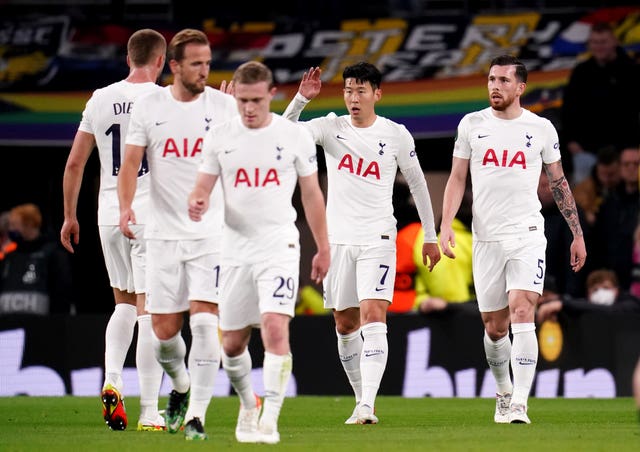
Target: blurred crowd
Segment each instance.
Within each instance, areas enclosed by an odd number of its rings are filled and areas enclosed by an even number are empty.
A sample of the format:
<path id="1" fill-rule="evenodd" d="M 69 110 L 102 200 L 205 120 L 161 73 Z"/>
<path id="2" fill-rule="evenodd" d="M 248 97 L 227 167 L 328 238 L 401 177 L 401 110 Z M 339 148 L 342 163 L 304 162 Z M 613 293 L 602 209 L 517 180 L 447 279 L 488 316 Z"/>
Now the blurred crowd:
<path id="1" fill-rule="evenodd" d="M 618 43 L 614 31 L 606 24 L 596 24 L 592 28 L 588 42 L 590 57 L 575 67 L 565 88 L 559 128 L 562 148 L 566 150 L 565 164 L 579 211 L 588 249 L 587 267 L 577 274 L 571 271 L 567 249 L 572 237 L 555 203 L 542 174 L 539 194 L 548 242 L 546 272 L 547 285 L 564 299 L 580 300 L 586 305 L 590 301 L 588 279 L 594 272 L 609 271 L 615 276 L 617 290 L 632 297 L 640 297 L 640 229 L 638 225 L 639 208 L 640 120 L 640 68 Z M 70 256 L 63 253 L 53 235 L 41 230 L 42 216 L 37 205 L 23 204 L 1 214 L 0 221 L 0 315 L 15 313 L 74 313 L 73 285 Z M 420 261 L 422 230 L 410 214 L 416 210 L 405 206 L 412 199 L 404 183 L 399 179 L 394 194 L 394 206 L 398 224 L 398 270 L 395 299 L 390 311 L 431 313 L 474 301 L 473 278 L 471 270 L 471 201 L 466 197 L 455 223 L 459 243 L 456 260 L 444 259 L 431 274 Z M 307 286 L 300 291 L 298 314 L 325 313 L 319 287 Z"/>

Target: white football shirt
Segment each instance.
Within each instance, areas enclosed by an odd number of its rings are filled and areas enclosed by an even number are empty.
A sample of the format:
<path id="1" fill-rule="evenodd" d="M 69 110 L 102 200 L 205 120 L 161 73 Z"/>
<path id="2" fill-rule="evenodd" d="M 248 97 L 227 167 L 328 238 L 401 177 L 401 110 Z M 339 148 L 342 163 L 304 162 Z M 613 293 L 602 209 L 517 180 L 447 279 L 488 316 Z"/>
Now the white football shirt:
<path id="1" fill-rule="evenodd" d="M 396 220 L 394 216 L 392 199 L 394 184 L 398 169 L 402 172 L 409 168 L 416 168 L 422 172 L 415 150 L 415 142 L 405 126 L 379 116 L 371 127 L 361 128 L 353 126 L 349 115 L 338 116 L 331 114 L 324 117 L 317 118 L 301 123 L 310 131 L 316 144 L 322 146 L 325 152 L 328 182 L 327 205 L 327 217 L 329 241 L 334 244 L 366 245 L 380 243 L 381 235 L 387 235 L 393 241 L 396 236 Z"/>
<path id="2" fill-rule="evenodd" d="M 225 121 L 238 114 L 236 103 L 233 97 L 209 87 L 194 100 L 190 102 L 181 102 L 174 99 L 168 86 L 159 91 L 138 99 L 132 112 L 130 125 L 126 143 L 146 147 L 146 153 L 150 171 L 150 210 L 144 238 L 165 240 L 198 239 L 219 235 L 222 224 L 222 196 L 218 189 L 213 191 L 211 201 L 211 208 L 200 222 L 193 222 L 188 216 L 188 197 L 194 186 L 202 155 L 202 147 L 205 134 L 214 125 Z"/>
<path id="3" fill-rule="evenodd" d="M 133 83 L 123 80 L 102 88 L 95 90 L 85 106 L 78 130 L 94 135 L 99 155 L 100 167 L 100 184 L 98 198 L 98 225 L 118 225 L 120 217 L 119 204 L 117 192 L 117 177 L 124 157 L 125 143 L 132 107 L 135 100 L 143 95 L 156 90 L 161 90 L 160 86 L 152 82 L 142 83 Z M 138 224 L 145 224 L 147 219 L 149 188 L 148 166 L 145 158 L 138 173 L 137 190 L 132 204 Z"/>
<path id="4" fill-rule="evenodd" d="M 307 131 L 297 124 L 289 121 L 272 112 L 272 122 L 264 128 L 252 129 L 245 127 L 239 117 L 215 127 L 207 137 L 203 151 L 203 161 L 199 171 L 220 176 L 216 186 L 222 185 L 225 202 L 222 260 L 224 264 L 236 265 L 260 262 L 271 259 L 284 249 L 294 247 L 299 249 L 299 232 L 295 224 L 297 213 L 292 203 L 292 197 L 299 177 L 309 176 L 317 171 L 316 147 Z"/>
<path id="5" fill-rule="evenodd" d="M 524 109 L 520 117 L 510 120 L 501 119 L 494 116 L 491 107 L 465 115 L 459 123 L 454 147 L 453 156 L 469 160 L 473 197 L 473 216 L 472 227 L 475 240 L 492 241 L 533 232 L 544 234 L 544 219 L 540 212 L 541 206 L 537 193 L 538 183 L 543 163 L 548 164 L 561 160 L 557 131 L 550 121 Z"/>

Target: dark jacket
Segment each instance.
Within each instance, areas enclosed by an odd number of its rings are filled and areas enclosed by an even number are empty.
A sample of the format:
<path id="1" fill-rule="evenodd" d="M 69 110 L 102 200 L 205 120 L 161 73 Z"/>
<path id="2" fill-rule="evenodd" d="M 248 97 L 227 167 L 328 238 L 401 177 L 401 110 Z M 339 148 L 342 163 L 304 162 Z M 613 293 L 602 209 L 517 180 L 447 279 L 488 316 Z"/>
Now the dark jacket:
<path id="1" fill-rule="evenodd" d="M 585 61 L 576 65 L 571 74 L 568 83 L 564 88 L 561 131 L 563 142 L 576 141 L 587 151 L 595 154 L 601 148 L 607 145 L 614 145 L 618 149 L 637 146 L 640 141 L 640 79 L 640 67 L 619 46 L 617 59 L 601 67 L 592 57 Z"/>
<path id="2" fill-rule="evenodd" d="M 16 250 L 8 255 L 0 263 L 0 315 L 15 314 L 25 314 L 46 315 L 54 313 L 69 313 L 71 301 L 71 272 L 68 257 L 56 242 L 47 240 L 42 237 L 32 241 L 18 241 Z"/>

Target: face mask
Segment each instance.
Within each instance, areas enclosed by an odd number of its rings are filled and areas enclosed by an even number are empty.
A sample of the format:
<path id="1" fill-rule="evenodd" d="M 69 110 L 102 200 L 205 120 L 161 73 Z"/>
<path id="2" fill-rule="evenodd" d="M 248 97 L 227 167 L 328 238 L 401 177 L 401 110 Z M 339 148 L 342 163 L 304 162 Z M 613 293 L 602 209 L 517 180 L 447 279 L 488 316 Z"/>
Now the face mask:
<path id="1" fill-rule="evenodd" d="M 612 305 L 615 301 L 616 293 L 614 289 L 603 288 L 599 288 L 594 292 L 591 295 L 589 299 L 590 302 L 596 304 L 608 306 Z"/>
<path id="2" fill-rule="evenodd" d="M 22 234 L 19 231 L 15 230 L 9 230 L 7 234 L 11 241 L 17 242 L 21 241 L 23 237 L 22 238 Z"/>

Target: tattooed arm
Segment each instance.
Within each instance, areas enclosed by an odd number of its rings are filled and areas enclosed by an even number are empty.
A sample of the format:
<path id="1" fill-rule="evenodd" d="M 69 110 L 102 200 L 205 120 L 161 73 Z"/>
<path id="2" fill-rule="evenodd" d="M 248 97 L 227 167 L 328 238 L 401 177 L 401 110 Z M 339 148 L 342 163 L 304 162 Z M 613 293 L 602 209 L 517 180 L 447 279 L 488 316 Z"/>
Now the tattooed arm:
<path id="1" fill-rule="evenodd" d="M 576 204 L 568 182 L 564 174 L 561 161 L 543 165 L 548 178 L 550 189 L 553 195 L 555 202 L 568 225 L 573 235 L 573 240 L 570 249 L 570 264 L 574 272 L 578 271 L 584 266 L 586 259 L 586 249 L 583 232 L 579 220 Z"/>

